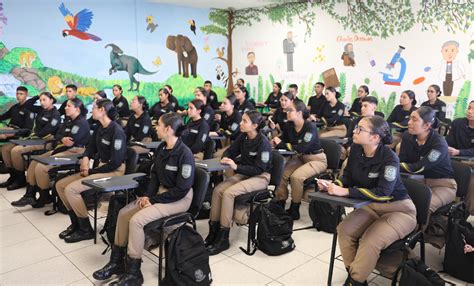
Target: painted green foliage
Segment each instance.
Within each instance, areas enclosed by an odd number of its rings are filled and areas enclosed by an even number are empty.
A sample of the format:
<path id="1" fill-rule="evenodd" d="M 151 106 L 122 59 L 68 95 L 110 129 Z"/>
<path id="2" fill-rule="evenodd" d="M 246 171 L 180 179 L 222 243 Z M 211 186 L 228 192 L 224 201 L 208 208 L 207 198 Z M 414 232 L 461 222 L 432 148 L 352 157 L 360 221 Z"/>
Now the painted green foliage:
<path id="1" fill-rule="evenodd" d="M 456 100 L 455 110 L 454 119 L 462 117 L 464 117 L 466 114 L 470 92 L 471 86 L 471 81 L 465 81 L 465 82 L 459 93 L 459 94 Z"/>
<path id="2" fill-rule="evenodd" d="M 340 73 L 339 78 L 340 85 L 339 90 L 340 94 L 341 92 L 341 98 L 340 96 L 339 101 L 344 102 L 345 97 L 346 93 L 346 87 L 347 81 L 346 74 L 344 73 Z"/>
<path id="3" fill-rule="evenodd" d="M 351 103 L 356 99 L 358 94 L 357 92 L 358 90 L 356 85 L 354 84 L 352 85 L 351 96 Z"/>
<path id="4" fill-rule="evenodd" d="M 35 58 L 31 63 L 31 67 L 36 69 L 44 67 L 37 53 L 33 49 L 27 48 L 14 48 L 6 54 L 2 60 L 8 62 L 13 65 L 16 66 L 20 66 L 20 55 L 23 53 L 29 53 L 34 54 Z"/>

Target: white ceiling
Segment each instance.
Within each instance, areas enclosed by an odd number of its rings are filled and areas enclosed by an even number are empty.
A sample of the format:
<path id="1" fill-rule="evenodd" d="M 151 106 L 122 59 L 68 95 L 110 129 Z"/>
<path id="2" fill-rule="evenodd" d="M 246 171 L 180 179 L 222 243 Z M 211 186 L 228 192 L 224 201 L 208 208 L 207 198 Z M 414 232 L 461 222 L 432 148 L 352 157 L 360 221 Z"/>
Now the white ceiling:
<path id="1" fill-rule="evenodd" d="M 280 0 L 213 0 L 215 1 L 209 0 L 147 0 L 150 2 L 175 5 L 182 6 L 198 8 L 212 8 L 225 9 L 229 8 L 240 9 L 265 6 L 283 2 L 285 2 Z M 287 1 L 289 2 L 295 2 L 294 1 Z"/>

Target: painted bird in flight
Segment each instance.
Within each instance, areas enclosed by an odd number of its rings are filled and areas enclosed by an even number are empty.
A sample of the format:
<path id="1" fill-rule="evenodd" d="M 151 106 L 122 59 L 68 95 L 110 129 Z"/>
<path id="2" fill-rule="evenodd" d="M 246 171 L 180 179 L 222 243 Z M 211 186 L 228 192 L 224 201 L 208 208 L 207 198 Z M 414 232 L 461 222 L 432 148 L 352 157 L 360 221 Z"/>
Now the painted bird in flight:
<path id="1" fill-rule="evenodd" d="M 101 38 L 95 35 L 86 32 L 90 27 L 92 23 L 93 13 L 89 9 L 84 9 L 79 12 L 74 16 L 69 9 L 67 9 L 63 3 L 60 4 L 59 9 L 69 27 L 72 29 L 70 30 L 63 30 L 62 33 L 63 37 L 70 36 L 74 36 L 82 40 L 86 40 L 101 41 Z"/>
<path id="2" fill-rule="evenodd" d="M 190 29 L 196 36 L 196 24 L 194 19 L 190 19 L 188 22 L 188 24 L 190 25 Z"/>

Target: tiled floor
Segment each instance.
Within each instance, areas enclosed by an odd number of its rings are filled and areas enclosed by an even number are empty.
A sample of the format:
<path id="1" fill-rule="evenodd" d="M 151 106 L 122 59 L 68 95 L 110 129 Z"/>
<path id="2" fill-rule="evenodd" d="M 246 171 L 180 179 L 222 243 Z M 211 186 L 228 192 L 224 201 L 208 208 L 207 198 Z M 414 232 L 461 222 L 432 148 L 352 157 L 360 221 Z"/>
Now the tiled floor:
<path id="1" fill-rule="evenodd" d="M 42 214 L 48 208 L 36 209 L 29 207 L 18 209 L 11 206 L 10 202 L 19 198 L 24 193 L 24 189 L 8 192 L 4 189 L 0 189 L 0 245 L 1 249 L 0 276 L 0 285 L 83 285 L 102 284 L 92 278 L 92 273 L 107 263 L 110 254 L 100 255 L 106 246 L 100 241 L 95 246 L 92 240 L 68 245 L 56 235 L 69 224 L 67 216 L 59 214 L 47 217 Z M 332 235 L 312 230 L 296 231 L 293 236 L 297 248 L 292 252 L 283 256 L 271 257 L 257 251 L 254 256 L 247 256 L 237 248 L 245 244 L 247 231 L 246 227 L 234 227 L 231 231 L 231 248 L 223 253 L 210 258 L 210 262 L 214 281 L 213 285 L 326 285 Z M 157 285 L 157 258 L 150 253 L 146 253 L 142 267 L 146 285 Z M 442 253 L 427 245 L 427 260 L 434 269 L 441 270 Z M 341 285 L 345 279 L 346 275 L 342 262 L 336 261 L 332 285 Z M 295 228 L 311 225 L 307 213 L 307 204 L 303 204 L 301 213 L 304 217 L 295 223 Z M 390 281 L 380 276 L 370 275 L 370 285 L 390 285 Z M 207 221 L 201 219 L 198 223 L 198 231 L 203 235 L 207 235 Z M 463 282 L 446 276 L 444 277 L 458 285 L 467 285 Z M 5 179 L 4 175 L 0 175 L 0 182 Z M 99 223 L 103 223 L 103 218 Z"/>

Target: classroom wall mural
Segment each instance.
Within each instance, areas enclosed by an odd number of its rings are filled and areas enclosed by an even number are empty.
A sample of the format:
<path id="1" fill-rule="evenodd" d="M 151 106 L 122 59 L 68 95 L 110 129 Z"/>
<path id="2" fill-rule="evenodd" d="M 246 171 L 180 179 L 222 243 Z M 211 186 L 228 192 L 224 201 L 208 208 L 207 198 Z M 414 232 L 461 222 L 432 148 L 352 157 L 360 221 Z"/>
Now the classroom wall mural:
<path id="1" fill-rule="evenodd" d="M 426 91 L 429 84 L 439 84 L 443 93 L 442 100 L 448 103 L 448 115 L 452 117 L 464 116 L 468 101 L 474 99 L 474 94 L 471 84 L 473 69 L 474 30 L 472 24 L 474 17 L 474 3 L 469 1 L 432 1 L 349 1 L 328 0 L 288 4 L 282 3 L 278 6 L 241 10 L 238 15 L 252 14 L 253 18 L 244 25 L 237 26 L 232 32 L 234 70 L 244 70 L 249 63 L 248 56 L 251 52 L 257 56 L 255 62 L 258 66 L 258 76 L 241 73 L 237 76 L 244 78 L 248 88 L 257 101 L 264 101 L 276 81 L 281 82 L 284 87 L 291 83 L 298 83 L 300 98 L 307 99 L 313 94 L 313 86 L 318 81 L 322 81 L 322 72 L 335 68 L 340 84 L 339 89 L 344 103 L 350 104 L 357 95 L 357 87 L 364 84 L 369 86 L 371 94 L 379 98 L 379 109 L 387 115 L 397 103 L 401 92 L 408 89 L 414 90 L 420 103 L 427 100 Z"/>
<path id="2" fill-rule="evenodd" d="M 10 105 L 15 103 L 15 89 L 20 85 L 26 85 L 33 95 L 48 90 L 58 97 L 58 102 L 65 100 L 65 85 L 70 84 L 77 84 L 82 99 L 88 104 L 92 102 L 92 95 L 99 90 L 105 90 L 112 97 L 111 89 L 113 84 L 119 84 L 123 86 L 125 96 L 129 99 L 138 94 L 145 96 L 151 105 L 158 100 L 157 91 L 166 84 L 171 85 L 179 101 L 184 104 L 192 98 L 194 89 L 208 79 L 214 82 L 214 90 L 222 97 L 226 95 L 227 72 L 223 72 L 226 67 L 218 57 L 223 57 L 228 42 L 221 36 L 204 33 L 199 27 L 210 24 L 209 15 L 210 10 L 159 4 L 144 0 L 66 1 L 0 0 L 0 112 L 6 110 Z M 215 68 L 219 64 L 223 66 L 219 74 Z M 25 19 L 35 24 L 25 26 Z M 216 53 L 211 51 L 223 51 Z"/>

